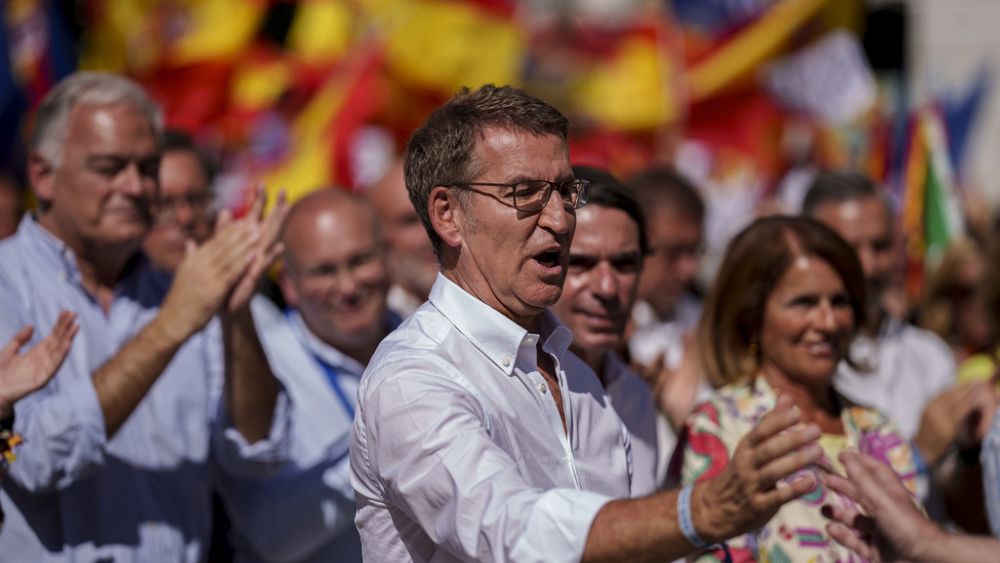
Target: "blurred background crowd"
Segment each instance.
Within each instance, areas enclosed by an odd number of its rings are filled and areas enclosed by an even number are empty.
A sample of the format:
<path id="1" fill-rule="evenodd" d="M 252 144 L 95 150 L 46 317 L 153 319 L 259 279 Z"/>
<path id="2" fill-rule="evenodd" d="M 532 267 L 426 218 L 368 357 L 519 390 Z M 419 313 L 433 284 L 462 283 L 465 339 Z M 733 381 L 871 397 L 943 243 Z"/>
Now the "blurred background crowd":
<path id="1" fill-rule="evenodd" d="M 521 85 L 571 116 L 573 162 L 601 166 L 625 176 L 653 162 L 671 163 L 700 186 L 708 205 L 703 281 L 710 279 L 726 241 L 757 213 L 797 210 L 806 185 L 817 169 L 858 169 L 888 188 L 903 222 L 906 295 L 912 300 L 949 293 L 928 277 L 928 267 L 939 265 L 949 244 L 970 235 L 949 265 L 967 274 L 990 227 L 990 211 L 1000 197 L 995 160 L 986 149 L 1000 119 L 992 77 L 1000 62 L 986 23 L 999 9 L 983 2 L 781 0 L 557 0 L 353 0 L 335 1 L 203 0 L 11 0 L 4 3 L 0 68 L 0 172 L 15 189 L 24 184 L 24 134 L 31 110 L 53 83 L 76 68 L 124 73 L 144 84 L 166 110 L 167 125 L 190 133 L 221 165 L 215 193 L 221 206 L 239 209 L 251 184 L 262 181 L 270 190 L 286 189 L 293 201 L 319 186 L 337 185 L 360 191 L 382 176 L 402 149 L 409 134 L 433 108 L 463 86 L 489 83 Z M 928 312 L 928 324 L 948 324 L 940 307 Z M 7 187 L 5 199 L 20 192 Z"/>

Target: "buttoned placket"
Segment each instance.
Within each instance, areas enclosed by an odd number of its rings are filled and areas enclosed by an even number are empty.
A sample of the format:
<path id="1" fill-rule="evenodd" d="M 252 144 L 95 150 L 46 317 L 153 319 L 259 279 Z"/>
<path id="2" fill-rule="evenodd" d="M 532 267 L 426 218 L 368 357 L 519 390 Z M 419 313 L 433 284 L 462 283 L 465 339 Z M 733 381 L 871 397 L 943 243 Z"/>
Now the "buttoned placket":
<path id="1" fill-rule="evenodd" d="M 565 377 L 558 358 L 546 349 L 553 361 L 556 382 L 560 390 L 566 422 L 566 428 L 564 432 L 561 417 L 553 399 L 550 395 L 547 382 L 538 368 L 537 347 L 538 335 L 528 333 L 524 338 L 520 346 L 522 350 L 519 354 L 520 360 L 512 371 L 523 383 L 547 418 L 550 428 L 557 436 L 563 449 L 564 457 L 576 488 L 582 488 L 569 437 L 573 430 L 573 420 L 569 398 L 569 391 L 565 383 Z M 501 363 L 507 368 L 512 360 L 508 357 L 504 357 Z"/>

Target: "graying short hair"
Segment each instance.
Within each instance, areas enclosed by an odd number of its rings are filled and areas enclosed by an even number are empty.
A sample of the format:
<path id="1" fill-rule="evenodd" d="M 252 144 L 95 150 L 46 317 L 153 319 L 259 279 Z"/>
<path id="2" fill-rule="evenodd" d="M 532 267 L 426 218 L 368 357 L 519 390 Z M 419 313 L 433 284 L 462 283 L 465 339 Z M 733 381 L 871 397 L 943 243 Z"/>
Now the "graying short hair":
<path id="1" fill-rule="evenodd" d="M 63 80 L 45 96 L 37 110 L 29 145 L 31 150 L 40 154 L 56 167 L 61 163 L 69 116 L 73 108 L 78 105 L 102 106 L 124 104 L 131 106 L 144 115 L 151 125 L 158 142 L 162 138 L 163 124 L 162 110 L 138 83 L 119 75 L 101 72 L 76 72 Z"/>

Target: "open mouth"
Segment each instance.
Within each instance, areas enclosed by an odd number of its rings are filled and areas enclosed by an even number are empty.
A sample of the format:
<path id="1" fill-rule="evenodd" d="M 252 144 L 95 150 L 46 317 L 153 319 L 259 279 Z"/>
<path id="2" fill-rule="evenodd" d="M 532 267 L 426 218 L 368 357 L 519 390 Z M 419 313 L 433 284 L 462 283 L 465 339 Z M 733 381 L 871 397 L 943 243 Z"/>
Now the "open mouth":
<path id="1" fill-rule="evenodd" d="M 545 268 L 556 268 L 561 266 L 561 254 L 559 250 L 555 249 L 554 250 L 550 250 L 534 255 L 533 259 Z"/>

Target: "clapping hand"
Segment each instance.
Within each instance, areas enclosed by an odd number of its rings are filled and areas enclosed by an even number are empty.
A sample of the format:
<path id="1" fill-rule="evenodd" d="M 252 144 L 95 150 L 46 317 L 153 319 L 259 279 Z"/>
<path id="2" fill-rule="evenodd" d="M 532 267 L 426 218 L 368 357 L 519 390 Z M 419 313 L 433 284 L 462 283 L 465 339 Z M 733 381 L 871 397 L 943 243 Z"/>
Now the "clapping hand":
<path id="1" fill-rule="evenodd" d="M 72 342 L 79 328 L 75 321 L 75 314 L 64 310 L 59 316 L 53 329 L 39 344 L 25 353 L 18 353 L 31 339 L 34 327 L 28 326 L 18 331 L 7 345 L 0 352 L 0 417 L 8 417 L 12 412 L 14 403 L 25 396 L 43 387 L 56 373 L 70 350 Z"/>

